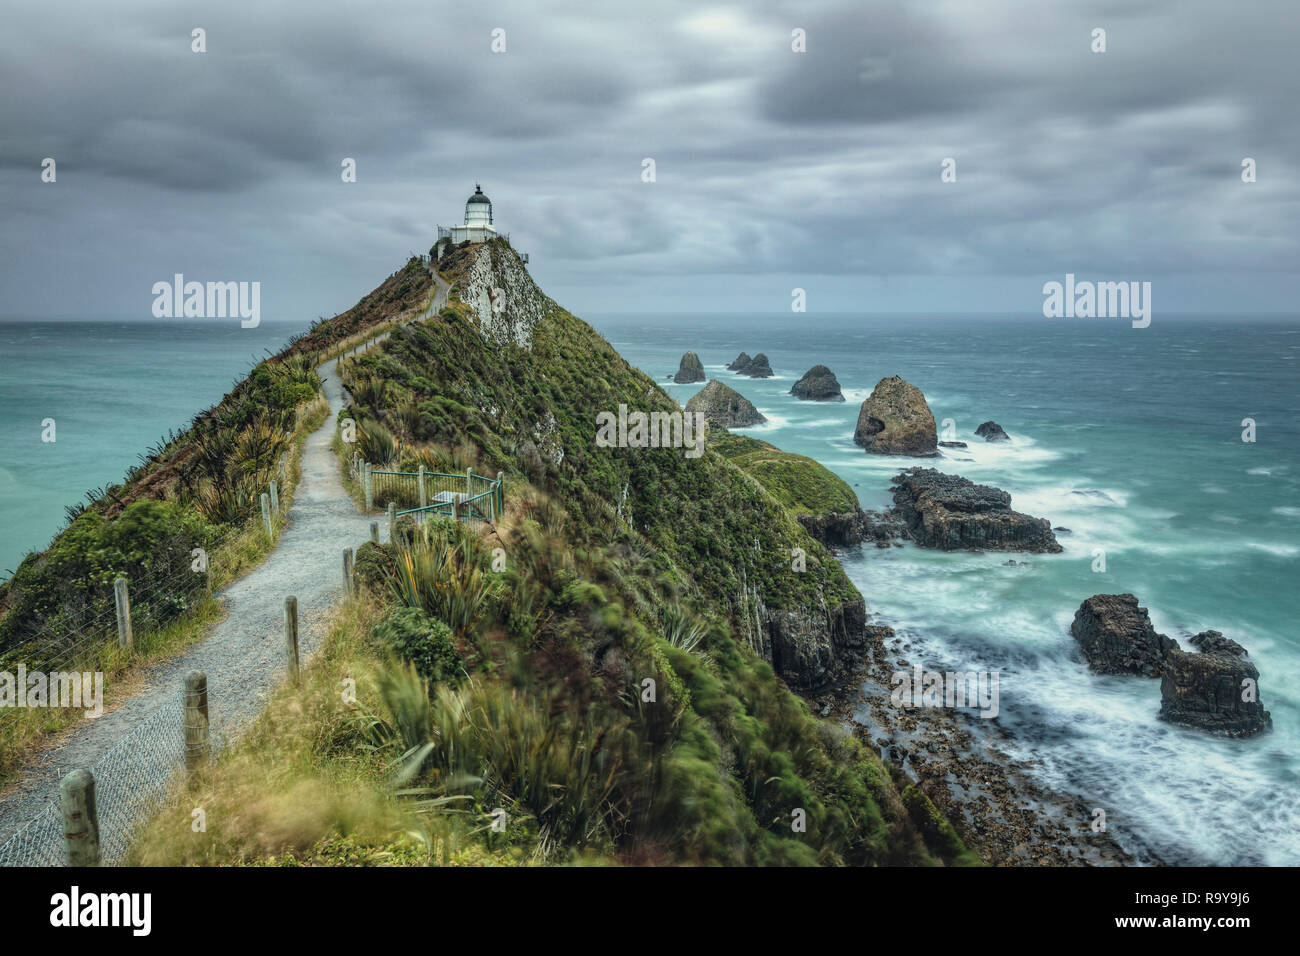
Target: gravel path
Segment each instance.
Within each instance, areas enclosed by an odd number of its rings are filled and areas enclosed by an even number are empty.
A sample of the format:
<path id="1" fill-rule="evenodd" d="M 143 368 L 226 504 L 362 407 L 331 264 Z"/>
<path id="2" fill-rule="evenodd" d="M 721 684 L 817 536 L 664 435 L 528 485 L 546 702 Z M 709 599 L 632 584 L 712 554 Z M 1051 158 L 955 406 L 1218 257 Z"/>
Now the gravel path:
<path id="1" fill-rule="evenodd" d="M 42 752 L 28 768 L 22 780 L 0 796 L 0 849 L 18 830 L 23 830 L 22 846 L 0 854 L 0 863 L 53 863 L 61 857 L 61 828 L 49 805 L 57 799 L 59 781 L 69 770 L 99 765 L 96 790 L 106 863 L 125 847 L 125 834 L 103 832 L 108 824 L 124 827 L 151 809 L 183 755 L 179 700 L 185 674 L 194 669 L 204 670 L 208 679 L 210 719 L 215 733 L 228 741 L 256 717 L 286 672 L 283 621 L 284 598 L 293 594 L 298 600 L 300 657 L 305 661 L 321 644 L 329 610 L 343 594 L 342 551 L 357 547 L 368 538 L 371 517 L 359 514 L 342 484 L 338 464 L 331 448 L 337 411 L 345 402 L 334 360 L 318 367 L 332 415 L 305 441 L 301 476 L 278 545 L 261 565 L 217 595 L 228 615 L 202 642 L 176 658 L 146 667 L 144 689 L 94 721 L 86 720 L 58 744 Z M 446 305 L 450 286 L 430 267 L 435 289 L 430 305 L 410 321 L 426 320 Z M 368 349 L 388 336 L 387 331 L 350 353 Z"/>
<path id="2" fill-rule="evenodd" d="M 41 753 L 21 782 L 0 797 L 0 844 L 57 798 L 59 779 L 73 768 L 91 767 L 137 727 L 142 733 L 113 755 L 112 769 L 135 781 L 155 781 L 161 793 L 167 778 L 157 768 L 157 752 L 179 748 L 179 727 L 151 717 L 161 709 L 174 705 L 188 670 L 201 669 L 208 675 L 210 720 L 228 738 L 258 714 L 286 671 L 282 613 L 286 595 L 298 598 L 300 654 L 304 660 L 321 644 L 328 610 L 343 595 L 342 552 L 367 540 L 371 518 L 358 513 L 341 482 L 338 463 L 330 447 L 336 425 L 333 413 L 305 442 L 301 477 L 279 543 L 262 564 L 218 595 L 228 614 L 205 640 L 180 656 L 148 668 L 145 689 L 96 720 L 83 721 L 62 743 Z M 325 395 L 335 415 L 342 402 L 342 388 L 332 361 L 319 367 Z M 101 822 L 112 808 L 101 805 Z M 97 789 L 110 790 L 102 780 Z"/>

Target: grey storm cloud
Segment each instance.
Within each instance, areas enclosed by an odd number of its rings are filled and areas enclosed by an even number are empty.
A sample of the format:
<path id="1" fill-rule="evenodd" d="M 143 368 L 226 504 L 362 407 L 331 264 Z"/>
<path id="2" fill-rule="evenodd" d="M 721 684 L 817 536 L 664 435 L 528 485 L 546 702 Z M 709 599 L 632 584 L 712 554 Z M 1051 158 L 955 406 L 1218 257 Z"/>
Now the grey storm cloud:
<path id="1" fill-rule="evenodd" d="M 968 303 L 944 289 L 976 276 L 999 280 L 1009 293 L 986 304 L 1019 303 L 1033 276 L 1092 270 L 1159 276 L 1259 275 L 1257 304 L 1226 297 L 1214 307 L 1290 308 L 1300 245 L 1296 24 L 1287 2 L 1180 0 L 1053 5 L 1017 0 L 917 3 L 834 0 L 826 4 L 660 2 L 650 8 L 593 1 L 541 7 L 525 0 L 483 5 L 277 3 L 233 8 L 130 1 L 13 8 L 0 35 L 1 313 L 147 315 L 149 285 L 178 271 L 263 281 L 268 314 L 300 322 L 347 307 L 414 251 L 427 250 L 436 224 L 455 223 L 476 180 L 495 199 L 498 223 L 531 257 L 540 282 L 575 308 L 681 307 L 664 290 L 702 286 L 749 308 L 755 275 L 797 283 L 836 276 L 834 306 L 860 308 L 854 277 L 913 278 L 917 308 L 960 308 Z M 1258 159 L 1259 183 L 1241 183 L 1240 161 Z M 342 158 L 357 159 L 358 183 L 340 183 Z M 45 156 L 58 161 L 58 183 L 39 181 Z M 956 159 L 958 182 L 940 183 L 940 161 Z M 1089 51 L 1093 27 L 1107 30 L 1107 53 Z M 190 52 L 190 30 L 206 29 L 207 53 Z M 83 266 L 78 283 L 64 281 L 70 250 Z M 791 51 L 793 29 L 806 30 L 807 53 Z M 656 160 L 656 182 L 641 182 L 643 158 Z M 489 49 L 495 28 L 505 30 L 506 53 Z"/>

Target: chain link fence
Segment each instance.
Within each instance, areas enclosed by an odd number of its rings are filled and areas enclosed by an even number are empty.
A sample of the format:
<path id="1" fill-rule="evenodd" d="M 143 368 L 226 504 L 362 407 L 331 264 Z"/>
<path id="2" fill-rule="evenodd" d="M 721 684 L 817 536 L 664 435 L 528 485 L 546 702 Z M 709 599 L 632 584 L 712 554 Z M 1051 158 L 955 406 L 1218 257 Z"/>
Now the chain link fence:
<path id="1" fill-rule="evenodd" d="M 186 766 L 187 743 L 186 726 L 186 691 L 180 690 L 147 716 L 88 769 L 95 779 L 95 794 L 102 863 L 108 865 L 123 861 L 137 826 L 162 807 L 175 791 L 176 772 Z M 58 798 L 53 800 L 0 846 L 0 867 L 66 865 L 64 823 Z M 233 729 L 219 711 L 208 718 L 209 753 L 214 758 L 233 735 Z"/>

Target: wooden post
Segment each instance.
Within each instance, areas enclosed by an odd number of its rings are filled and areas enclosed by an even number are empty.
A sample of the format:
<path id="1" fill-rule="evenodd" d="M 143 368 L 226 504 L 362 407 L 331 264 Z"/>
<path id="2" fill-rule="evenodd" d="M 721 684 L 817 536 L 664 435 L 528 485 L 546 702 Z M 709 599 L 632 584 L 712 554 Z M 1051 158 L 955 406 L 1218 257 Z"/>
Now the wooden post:
<path id="1" fill-rule="evenodd" d="M 191 669 L 184 678 L 184 718 L 185 764 L 187 771 L 193 771 L 207 761 L 209 756 L 209 731 L 208 690 L 205 672 Z"/>
<path id="2" fill-rule="evenodd" d="M 427 507 L 427 497 L 425 477 L 425 467 L 421 464 L 418 470 L 419 494 L 419 507 L 423 508 Z"/>
<path id="3" fill-rule="evenodd" d="M 472 497 L 473 494 L 472 489 L 472 467 L 466 467 L 466 497 Z"/>
<path id="4" fill-rule="evenodd" d="M 455 493 L 452 493 L 452 514 L 453 520 L 460 521 L 460 500 L 456 497 Z"/>
<path id="5" fill-rule="evenodd" d="M 379 542 L 379 522 L 370 522 L 370 538 L 372 542 L 378 544 Z"/>
<path id="6" fill-rule="evenodd" d="M 87 769 L 77 769 L 64 776 L 59 785 L 60 803 L 63 825 L 66 861 L 68 866 L 99 866 L 101 861 L 94 776 Z"/>
<path id="7" fill-rule="evenodd" d="M 390 500 L 388 504 L 387 511 L 389 533 L 390 543 L 395 543 L 394 533 L 394 529 L 396 518 L 396 503 Z"/>
<path id="8" fill-rule="evenodd" d="M 504 500 L 504 475 L 502 471 L 498 471 L 496 483 L 497 493 L 497 511 L 498 517 L 504 510 L 505 503 Z"/>
<path id="9" fill-rule="evenodd" d="M 269 539 L 273 538 L 273 531 L 271 519 L 269 493 L 263 492 L 260 497 L 261 508 L 265 531 Z"/>
<path id="10" fill-rule="evenodd" d="M 279 515 L 278 484 L 276 480 L 269 481 L 269 491 L 271 507 L 271 513 L 274 520 L 278 521 Z"/>
<path id="11" fill-rule="evenodd" d="M 285 598 L 284 615 L 284 627 L 286 643 L 286 649 L 290 678 L 295 685 L 299 679 L 299 656 L 297 599 L 294 595 Z"/>
<path id="12" fill-rule="evenodd" d="M 119 646 L 128 655 L 133 653 L 133 637 L 130 610 L 130 602 L 126 577 L 118 576 L 114 582 L 114 590 L 119 640 Z"/>
<path id="13" fill-rule="evenodd" d="M 372 466 L 367 462 L 363 463 L 364 479 L 365 509 L 368 511 L 373 508 Z"/>
<path id="14" fill-rule="evenodd" d="M 353 577 L 353 549 L 347 547 L 343 552 L 343 571 L 346 594 L 350 597 L 354 596 Z"/>

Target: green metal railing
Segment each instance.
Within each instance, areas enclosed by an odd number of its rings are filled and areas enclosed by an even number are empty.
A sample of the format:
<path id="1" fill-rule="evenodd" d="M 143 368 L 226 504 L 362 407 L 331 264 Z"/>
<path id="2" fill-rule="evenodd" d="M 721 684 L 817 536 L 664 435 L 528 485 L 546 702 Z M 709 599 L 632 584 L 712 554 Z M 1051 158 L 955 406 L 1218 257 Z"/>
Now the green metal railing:
<path id="1" fill-rule="evenodd" d="M 365 486 L 367 505 L 383 509 L 395 505 L 397 515 L 409 514 L 430 516 L 443 515 L 470 522 L 494 521 L 502 512 L 505 504 L 503 476 L 499 473 L 495 479 L 475 474 L 468 468 L 464 474 L 450 474 L 425 471 L 405 472 L 378 470 L 362 463 L 361 478 Z"/>

